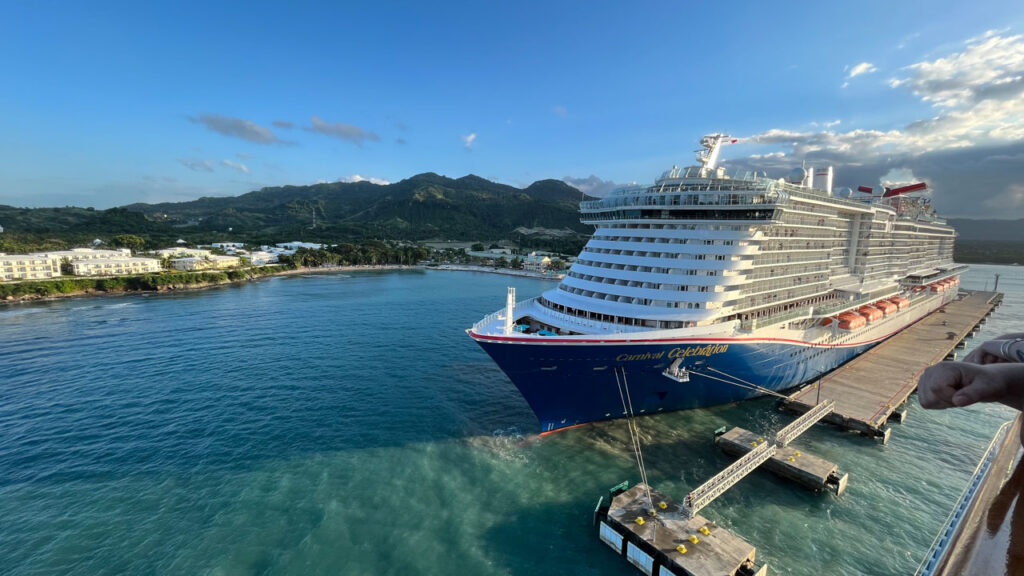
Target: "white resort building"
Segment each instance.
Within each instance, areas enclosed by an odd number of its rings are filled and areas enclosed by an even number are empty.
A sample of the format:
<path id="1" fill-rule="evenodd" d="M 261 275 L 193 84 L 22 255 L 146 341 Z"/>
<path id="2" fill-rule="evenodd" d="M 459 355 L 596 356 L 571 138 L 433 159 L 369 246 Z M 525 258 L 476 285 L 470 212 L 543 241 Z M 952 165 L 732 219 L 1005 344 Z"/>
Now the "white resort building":
<path id="1" fill-rule="evenodd" d="M 59 261 L 65 258 L 71 262 L 83 260 L 114 259 L 132 258 L 131 250 L 127 248 L 114 249 L 108 250 L 105 249 L 97 250 L 89 248 L 76 248 L 70 250 L 41 252 L 31 254 L 35 256 L 49 258 L 55 258 Z"/>
<path id="2" fill-rule="evenodd" d="M 61 276 L 60 267 L 60 259 L 49 258 L 36 255 L 12 255 L 0 254 L 0 281 L 55 278 Z"/>
<path id="3" fill-rule="evenodd" d="M 171 260 L 171 267 L 176 270 L 183 271 L 214 270 L 233 268 L 240 265 L 240 259 L 235 256 L 208 255 L 200 258 L 196 257 L 176 258 Z"/>
<path id="4" fill-rule="evenodd" d="M 160 272 L 160 263 L 157 259 L 132 257 L 130 249 L 126 248 L 111 250 L 96 250 L 85 248 L 35 253 L 25 255 L 0 255 L 0 281 L 43 279 L 61 277 L 61 265 L 66 261 L 69 265 L 71 274 L 78 276 L 106 276 Z"/>
<path id="5" fill-rule="evenodd" d="M 523 259 L 523 268 L 528 271 L 535 272 L 543 272 L 549 269 L 551 264 L 551 259 L 546 256 L 540 256 L 533 253 Z"/>
<path id="6" fill-rule="evenodd" d="M 194 257 L 201 258 L 212 254 L 211 250 L 199 249 L 195 249 L 184 247 L 173 247 L 157 250 L 153 253 L 160 258 L 170 257 L 175 258 Z"/>
<path id="7" fill-rule="evenodd" d="M 71 269 L 74 276 L 114 276 L 161 272 L 160 261 L 152 258 L 130 257 L 125 258 L 90 259 L 74 260 L 70 262 Z"/>
<path id="8" fill-rule="evenodd" d="M 278 262 L 278 255 L 267 251 L 261 251 L 253 250 L 248 255 L 250 262 L 253 266 L 259 266 Z"/>

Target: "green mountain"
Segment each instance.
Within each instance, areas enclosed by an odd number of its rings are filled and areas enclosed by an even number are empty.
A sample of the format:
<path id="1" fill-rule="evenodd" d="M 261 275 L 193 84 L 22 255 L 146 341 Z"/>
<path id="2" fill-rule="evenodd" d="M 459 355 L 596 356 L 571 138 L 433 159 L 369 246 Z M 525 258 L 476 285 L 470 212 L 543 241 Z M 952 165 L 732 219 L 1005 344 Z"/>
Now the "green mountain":
<path id="1" fill-rule="evenodd" d="M 104 211 L 76 208 L 24 209 L 0 206 L 0 223 L 6 231 L 27 241 L 62 240 L 73 244 L 114 234 L 137 234 L 146 238 L 149 244 L 162 244 L 180 237 L 197 243 L 224 240 L 259 242 L 294 240 L 333 242 L 378 239 L 419 241 L 431 239 L 472 240 L 514 239 L 539 248 L 552 244 L 581 244 L 591 230 L 579 222 L 578 208 L 582 192 L 558 180 L 541 180 L 521 189 L 471 175 L 454 179 L 427 172 L 386 186 L 366 182 L 270 187 L 235 197 L 206 197 L 186 203 L 134 204 Z"/>
<path id="2" fill-rule="evenodd" d="M 278 238 L 300 235 L 329 241 L 379 238 L 400 240 L 509 238 L 517 227 L 564 229 L 586 234 L 587 228 L 579 223 L 578 210 L 581 192 L 558 180 L 539 180 L 525 189 L 495 183 L 473 175 L 452 179 L 432 173 L 424 173 L 390 185 L 378 185 L 367 182 L 322 184 L 265 188 L 236 197 L 202 198 L 191 202 L 129 205 L 124 209 L 143 213 L 151 220 L 186 229 L 209 232 L 227 232 L 229 228 L 236 236 Z"/>

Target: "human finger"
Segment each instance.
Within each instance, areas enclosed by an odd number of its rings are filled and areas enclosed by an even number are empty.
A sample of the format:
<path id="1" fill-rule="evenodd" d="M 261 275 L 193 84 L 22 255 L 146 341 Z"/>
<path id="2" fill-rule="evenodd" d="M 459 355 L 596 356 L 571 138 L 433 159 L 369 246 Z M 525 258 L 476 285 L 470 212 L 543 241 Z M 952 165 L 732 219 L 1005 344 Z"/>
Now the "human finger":
<path id="1" fill-rule="evenodd" d="M 955 392 L 951 399 L 954 405 L 960 407 L 968 406 L 975 403 L 1001 401 L 1006 398 L 1007 392 L 1005 381 L 999 377 L 999 373 L 991 367 L 972 366 L 961 378 L 963 386 Z"/>
<path id="2" fill-rule="evenodd" d="M 921 406 L 927 409 L 942 409 L 956 406 L 952 398 L 962 386 L 962 373 L 953 362 L 942 362 L 929 367 L 923 372 L 918 381 L 918 396 Z"/>
<path id="3" fill-rule="evenodd" d="M 989 340 L 982 343 L 964 358 L 964 362 L 983 365 L 986 364 L 998 363 L 1008 361 L 1001 354 L 1001 347 L 1003 340 Z"/>

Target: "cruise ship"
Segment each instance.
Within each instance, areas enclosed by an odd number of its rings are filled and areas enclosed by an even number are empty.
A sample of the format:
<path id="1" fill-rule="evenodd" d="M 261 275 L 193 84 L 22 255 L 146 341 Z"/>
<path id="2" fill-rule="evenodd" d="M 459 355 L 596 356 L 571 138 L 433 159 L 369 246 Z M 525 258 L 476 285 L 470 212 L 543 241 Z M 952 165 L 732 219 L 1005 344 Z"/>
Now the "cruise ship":
<path id="1" fill-rule="evenodd" d="M 955 299 L 960 276 L 967 267 L 953 263 L 954 230 L 933 212 L 923 183 L 894 189 L 833 189 L 833 169 L 797 168 L 785 178 L 773 179 L 756 172 L 730 174 L 717 162 L 723 146 L 737 141 L 721 133 L 703 137 L 695 166 L 667 171 L 652 185 L 621 188 L 603 198 L 581 202 L 581 221 L 596 229 L 558 287 L 519 303 L 510 287 L 505 306 L 467 330 L 513 382 L 536 414 L 543 433 L 592 421 L 731 403 L 797 386 L 828 372 Z"/>

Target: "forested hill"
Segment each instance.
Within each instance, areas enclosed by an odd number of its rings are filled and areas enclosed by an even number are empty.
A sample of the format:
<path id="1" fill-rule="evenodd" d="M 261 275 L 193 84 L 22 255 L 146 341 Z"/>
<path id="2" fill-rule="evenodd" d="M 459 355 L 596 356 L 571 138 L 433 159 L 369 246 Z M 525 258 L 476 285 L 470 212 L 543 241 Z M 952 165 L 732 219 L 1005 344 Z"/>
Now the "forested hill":
<path id="1" fill-rule="evenodd" d="M 472 240 L 510 238 L 516 228 L 562 230 L 584 233 L 589 229 L 579 223 L 578 208 L 582 195 L 580 191 L 558 180 L 542 180 L 522 189 L 494 182 L 472 175 L 454 179 L 432 173 L 424 173 L 392 184 L 378 185 L 367 182 L 322 184 L 265 188 L 236 197 L 202 198 L 191 202 L 129 205 L 125 209 L 145 213 L 149 220 L 164 222 L 186 230 L 224 232 L 230 228 L 237 235 L 283 238 L 300 234 L 329 241 L 358 239 L 371 237 L 403 240 L 450 239 Z"/>
<path id="2" fill-rule="evenodd" d="M 960 240 L 987 240 L 1017 242 L 1024 242 L 1024 219 L 1011 220 L 988 219 L 984 220 L 949 218 L 947 222 L 956 229 Z"/>
<path id="3" fill-rule="evenodd" d="M 182 203 L 136 204 L 105 210 L 68 207 L 31 209 L 0 206 L 0 252 L 38 245 L 78 244 L 119 234 L 136 234 L 146 239 L 146 245 L 160 246 L 178 238 L 205 243 L 227 240 L 260 243 L 298 240 L 329 243 L 375 239 L 420 241 L 431 239 L 483 241 L 512 239 L 527 246 L 554 249 L 578 250 L 591 230 L 579 222 L 579 201 L 585 198 L 579 190 L 557 180 L 540 180 L 523 189 L 500 184 L 472 175 L 454 179 L 428 172 L 385 186 L 367 182 L 271 187 L 234 197 L 207 197 Z"/>

